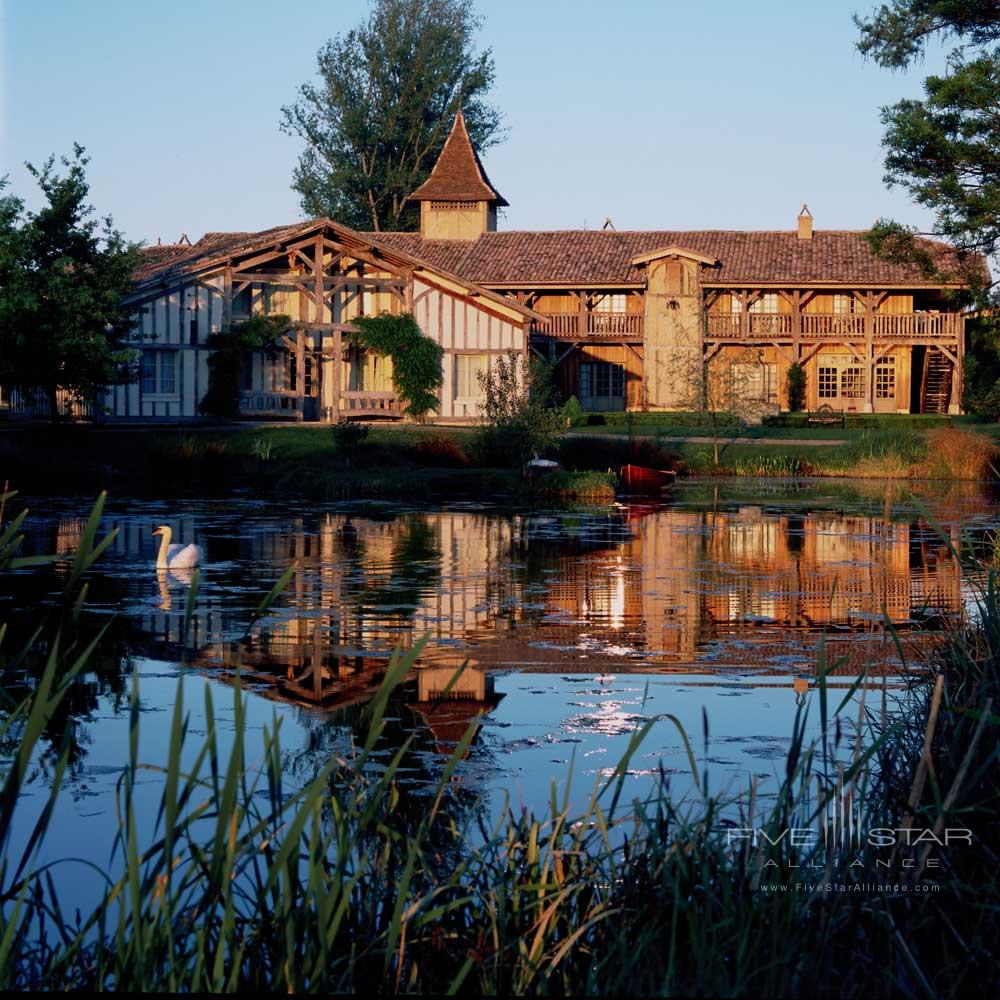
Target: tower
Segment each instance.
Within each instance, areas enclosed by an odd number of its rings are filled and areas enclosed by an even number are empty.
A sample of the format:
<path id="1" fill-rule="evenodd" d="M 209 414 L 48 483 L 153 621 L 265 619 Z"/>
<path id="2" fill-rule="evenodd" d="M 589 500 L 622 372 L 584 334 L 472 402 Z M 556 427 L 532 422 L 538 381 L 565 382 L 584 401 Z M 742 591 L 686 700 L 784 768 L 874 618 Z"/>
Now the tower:
<path id="1" fill-rule="evenodd" d="M 452 129 L 427 180 L 410 195 L 408 200 L 420 202 L 421 212 L 420 232 L 423 239 L 471 240 L 488 231 L 496 231 L 496 209 L 509 205 L 490 182 L 469 137 L 463 114 L 458 111 Z"/>

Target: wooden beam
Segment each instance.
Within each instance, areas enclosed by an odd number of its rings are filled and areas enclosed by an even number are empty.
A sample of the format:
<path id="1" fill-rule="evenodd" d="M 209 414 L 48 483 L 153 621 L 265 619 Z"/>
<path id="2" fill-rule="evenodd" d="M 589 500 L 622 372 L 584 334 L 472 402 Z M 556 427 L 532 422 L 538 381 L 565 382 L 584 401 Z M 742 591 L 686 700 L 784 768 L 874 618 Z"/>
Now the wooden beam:
<path id="1" fill-rule="evenodd" d="M 223 329 L 227 330 L 231 327 L 232 317 L 233 288 L 232 286 L 232 267 L 227 265 L 224 271 L 223 284 L 223 308 L 222 325 Z"/>
<path id="2" fill-rule="evenodd" d="M 804 355 L 800 359 L 799 364 L 804 365 L 819 353 L 826 346 L 824 342 L 816 345 Z"/>
<path id="3" fill-rule="evenodd" d="M 794 356 L 788 354 L 782 346 L 778 342 L 772 341 L 772 346 L 778 350 L 779 354 L 790 364 L 794 363 Z"/>
<path id="4" fill-rule="evenodd" d="M 580 342 L 578 341 L 571 345 L 560 355 L 554 360 L 553 365 L 557 366 L 571 353 L 580 346 Z"/>

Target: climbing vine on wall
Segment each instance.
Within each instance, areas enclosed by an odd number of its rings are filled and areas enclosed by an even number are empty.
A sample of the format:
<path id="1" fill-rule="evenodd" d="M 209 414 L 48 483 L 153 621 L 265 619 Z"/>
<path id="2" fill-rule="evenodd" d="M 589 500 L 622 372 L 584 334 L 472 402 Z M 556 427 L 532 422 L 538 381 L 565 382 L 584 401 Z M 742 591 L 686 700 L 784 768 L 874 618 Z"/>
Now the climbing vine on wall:
<path id="1" fill-rule="evenodd" d="M 359 317 L 351 321 L 356 331 L 346 335 L 349 342 L 361 348 L 391 357 L 393 368 L 393 385 L 408 413 L 414 417 L 422 417 L 438 407 L 437 392 L 443 381 L 442 366 L 443 351 L 440 346 L 423 333 L 412 314 L 391 315 L 385 313 L 375 317 Z"/>
<path id="2" fill-rule="evenodd" d="M 208 388 L 199 405 L 200 412 L 207 415 L 226 418 L 237 417 L 239 409 L 240 377 L 242 366 L 248 362 L 250 353 L 277 347 L 281 337 L 292 326 L 292 320 L 286 315 L 255 315 L 245 321 L 237 324 L 230 329 L 211 334 L 206 344 L 211 351 L 208 360 Z"/>

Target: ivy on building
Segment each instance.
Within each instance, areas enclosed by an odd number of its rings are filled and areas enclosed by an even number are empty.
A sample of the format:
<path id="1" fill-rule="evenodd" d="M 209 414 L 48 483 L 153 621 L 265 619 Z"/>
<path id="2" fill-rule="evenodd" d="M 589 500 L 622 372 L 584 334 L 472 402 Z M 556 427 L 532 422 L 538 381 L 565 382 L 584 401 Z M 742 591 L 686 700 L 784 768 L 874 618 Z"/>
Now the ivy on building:
<path id="1" fill-rule="evenodd" d="M 199 405 L 200 412 L 207 415 L 224 418 L 234 418 L 238 415 L 241 374 L 244 365 L 249 364 L 251 353 L 277 348 L 282 336 L 292 327 L 292 320 L 286 315 L 255 315 L 244 321 L 236 324 L 229 329 L 211 334 L 206 343 L 211 352 L 208 358 L 208 388 Z"/>
<path id="2" fill-rule="evenodd" d="M 345 339 L 357 347 L 391 357 L 393 367 L 393 385 L 408 414 L 416 418 L 425 416 L 438 407 L 438 391 L 443 381 L 442 366 L 443 351 L 440 346 L 423 333 L 412 314 L 391 315 L 385 313 L 372 317 L 358 317 L 352 320 L 355 331 L 345 334 Z"/>

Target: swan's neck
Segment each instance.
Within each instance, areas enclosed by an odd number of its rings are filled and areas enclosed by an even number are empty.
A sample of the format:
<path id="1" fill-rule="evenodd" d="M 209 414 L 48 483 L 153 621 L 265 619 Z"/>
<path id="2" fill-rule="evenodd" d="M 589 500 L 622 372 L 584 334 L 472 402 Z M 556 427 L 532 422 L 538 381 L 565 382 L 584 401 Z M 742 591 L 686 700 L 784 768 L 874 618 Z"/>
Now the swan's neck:
<path id="1" fill-rule="evenodd" d="M 168 568 L 167 554 L 172 534 L 169 529 L 160 534 L 161 540 L 156 564 L 157 568 Z"/>

